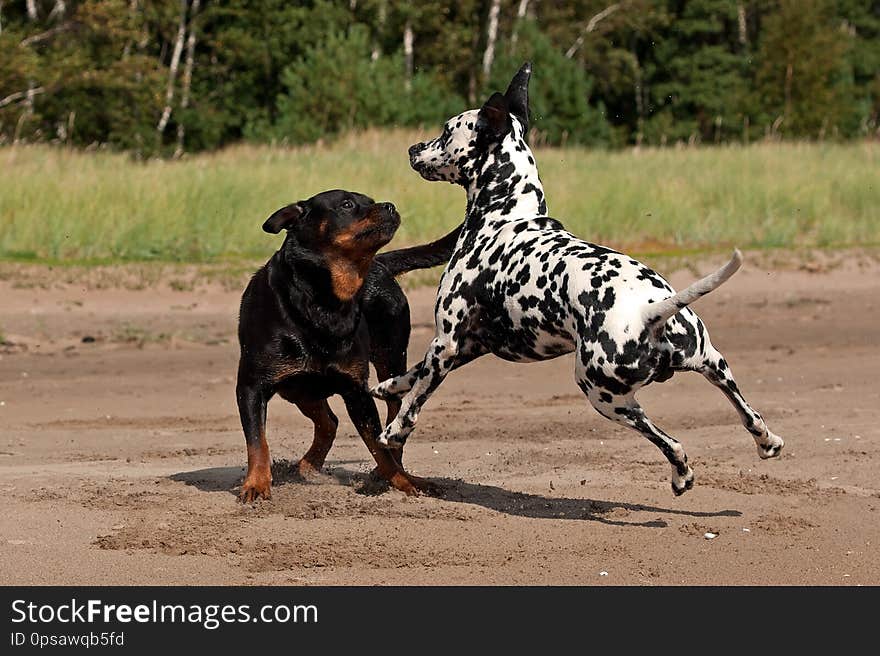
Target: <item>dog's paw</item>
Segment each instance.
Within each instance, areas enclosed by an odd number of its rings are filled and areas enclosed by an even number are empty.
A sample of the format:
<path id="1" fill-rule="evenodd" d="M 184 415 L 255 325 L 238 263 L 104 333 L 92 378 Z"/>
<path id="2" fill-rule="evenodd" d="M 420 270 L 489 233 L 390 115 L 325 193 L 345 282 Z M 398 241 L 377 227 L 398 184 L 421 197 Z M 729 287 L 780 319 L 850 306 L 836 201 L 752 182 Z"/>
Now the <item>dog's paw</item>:
<path id="1" fill-rule="evenodd" d="M 409 476 L 402 472 L 396 472 L 388 481 L 393 488 L 404 493 L 408 496 L 420 496 L 420 489 L 415 485 Z"/>
<path id="2" fill-rule="evenodd" d="M 383 383 L 381 383 L 369 389 L 370 394 L 375 398 L 382 400 L 387 400 L 394 397 L 390 395 Z"/>
<path id="3" fill-rule="evenodd" d="M 401 399 L 412 387 L 415 378 L 411 377 L 406 374 L 397 377 L 386 379 L 370 389 L 370 394 L 374 397 L 383 400 Z"/>
<path id="4" fill-rule="evenodd" d="M 302 458 L 294 467 L 294 471 L 299 478 L 305 480 L 316 480 L 322 478 L 326 478 L 327 474 L 322 471 L 322 467 L 318 466 L 304 458 Z"/>
<path id="5" fill-rule="evenodd" d="M 406 440 L 406 434 L 400 429 L 395 427 L 395 422 L 392 422 L 379 436 L 377 440 L 380 446 L 387 449 L 402 449 Z"/>
<path id="6" fill-rule="evenodd" d="M 371 395 L 376 398 L 384 401 L 399 399 L 405 395 L 409 388 L 403 389 L 393 384 L 395 379 L 390 379 L 369 389 Z"/>
<path id="7" fill-rule="evenodd" d="M 261 498 L 269 500 L 271 497 L 271 477 L 268 473 L 256 472 L 247 477 L 243 483 L 239 496 L 239 500 L 243 503 L 252 503 Z"/>
<path id="8" fill-rule="evenodd" d="M 768 431 L 768 436 L 763 443 L 756 444 L 759 457 L 763 459 L 767 459 L 777 457 L 779 456 L 784 446 L 784 440 L 776 434 Z"/>
<path id="9" fill-rule="evenodd" d="M 691 467 L 687 465 L 687 472 L 683 475 L 679 474 L 677 470 L 673 467 L 673 472 L 671 485 L 674 496 L 679 496 L 683 494 L 688 490 L 692 489 L 694 482 L 694 473 Z"/>

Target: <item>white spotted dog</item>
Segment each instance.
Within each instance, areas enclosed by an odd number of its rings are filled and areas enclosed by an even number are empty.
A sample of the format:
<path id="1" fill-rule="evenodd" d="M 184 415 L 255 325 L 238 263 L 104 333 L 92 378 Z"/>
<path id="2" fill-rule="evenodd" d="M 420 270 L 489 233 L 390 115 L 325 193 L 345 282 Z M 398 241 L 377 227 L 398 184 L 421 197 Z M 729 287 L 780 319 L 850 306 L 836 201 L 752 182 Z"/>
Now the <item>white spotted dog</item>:
<path id="1" fill-rule="evenodd" d="M 779 455 L 784 440 L 769 431 L 762 417 L 744 399 L 723 356 L 712 345 L 703 322 L 686 306 L 724 283 L 742 265 L 739 251 L 720 269 L 677 294 L 660 275 L 630 257 L 571 235 L 556 219 L 549 218 L 535 160 L 524 138 L 528 128 L 528 83 L 531 70 L 528 62 L 520 69 L 504 95 L 495 92 L 479 110 L 467 111 L 449 120 L 439 138 L 410 147 L 410 164 L 425 180 L 453 182 L 467 189 L 467 211 L 464 226 L 440 283 L 435 310 L 436 334 L 423 360 L 404 375 L 381 382 L 372 393 L 382 399 L 404 396 L 400 413 L 380 436 L 379 443 L 392 448 L 401 447 L 414 427 L 421 408 L 449 371 L 489 352 L 516 363 L 545 360 L 575 351 L 575 380 L 597 411 L 607 418 L 637 430 L 660 449 L 672 465 L 672 491 L 678 496 L 693 486 L 694 475 L 681 444 L 652 423 L 634 397 L 637 390 L 654 381 L 666 381 L 677 371 L 699 371 L 730 399 L 755 441 L 762 459 Z"/>

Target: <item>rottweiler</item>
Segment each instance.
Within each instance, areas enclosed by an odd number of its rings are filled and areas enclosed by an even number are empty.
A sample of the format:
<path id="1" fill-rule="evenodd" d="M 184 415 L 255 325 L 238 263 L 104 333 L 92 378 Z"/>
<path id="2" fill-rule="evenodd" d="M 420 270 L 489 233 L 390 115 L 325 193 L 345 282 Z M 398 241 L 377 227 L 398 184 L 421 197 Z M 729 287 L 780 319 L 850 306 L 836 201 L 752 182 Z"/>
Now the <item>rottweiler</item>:
<path id="1" fill-rule="evenodd" d="M 430 484 L 405 472 L 400 455 L 378 446 L 377 439 L 383 427 L 368 388 L 369 365 L 372 361 L 380 381 L 405 373 L 410 327 L 409 305 L 395 277 L 409 271 L 447 263 L 457 241 L 461 225 L 434 243 L 377 254 L 378 250 L 389 243 L 400 224 L 400 216 L 393 203 L 377 203 L 363 194 L 334 189 L 279 209 L 264 222 L 263 230 L 274 234 L 287 230 L 283 245 L 251 279 L 242 296 L 238 331 L 240 351 L 236 396 L 248 454 L 248 470 L 239 495 L 243 503 L 271 497 L 271 462 L 266 436 L 267 403 L 276 394 L 297 406 L 314 424 L 314 442 L 296 466 L 304 478 L 320 471 L 335 438 L 338 421 L 326 399 L 339 394 L 356 428 L 376 462 L 376 472 L 397 489 L 411 495 L 431 489 Z M 387 401 L 387 422 L 393 420 L 401 406 L 399 400 Z"/>

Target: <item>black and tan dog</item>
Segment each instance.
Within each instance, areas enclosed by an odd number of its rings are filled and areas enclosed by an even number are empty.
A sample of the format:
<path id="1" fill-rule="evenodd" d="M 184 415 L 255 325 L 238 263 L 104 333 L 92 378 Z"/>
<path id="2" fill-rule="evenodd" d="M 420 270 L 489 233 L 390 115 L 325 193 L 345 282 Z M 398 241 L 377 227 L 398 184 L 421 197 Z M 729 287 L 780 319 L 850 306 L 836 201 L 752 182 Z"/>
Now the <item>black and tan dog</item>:
<path id="1" fill-rule="evenodd" d="M 282 208 L 267 219 L 262 228 L 269 233 L 288 232 L 282 246 L 253 277 L 242 296 L 239 324 L 240 358 L 236 394 L 248 452 L 248 470 L 239 497 L 246 503 L 271 494 L 271 462 L 266 437 L 267 402 L 276 394 L 294 404 L 314 423 L 314 442 L 298 464 L 299 473 L 306 476 L 319 472 L 335 437 L 338 421 L 326 401 L 331 395 L 340 395 L 352 420 L 376 462 L 378 473 L 396 488 L 412 495 L 430 485 L 404 472 L 400 457 L 378 446 L 376 440 L 382 429 L 377 409 L 368 389 L 369 363 L 373 363 L 381 381 L 406 371 L 406 353 L 410 332 L 409 306 L 395 276 L 405 272 L 446 263 L 458 238 L 459 228 L 434 243 L 375 255 L 393 237 L 401 219 L 392 203 L 377 203 L 361 194 L 334 189 Z M 388 401 L 388 422 L 397 416 L 399 400 Z"/>

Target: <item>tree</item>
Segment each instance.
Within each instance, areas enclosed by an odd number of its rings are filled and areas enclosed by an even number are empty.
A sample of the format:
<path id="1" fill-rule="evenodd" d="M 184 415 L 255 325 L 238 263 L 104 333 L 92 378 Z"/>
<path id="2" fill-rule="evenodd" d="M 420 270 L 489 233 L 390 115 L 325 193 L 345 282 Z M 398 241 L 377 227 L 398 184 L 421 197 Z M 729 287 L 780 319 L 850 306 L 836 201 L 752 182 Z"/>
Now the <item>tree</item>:
<path id="1" fill-rule="evenodd" d="M 653 48 L 643 48 L 639 54 L 644 63 L 646 119 L 646 138 L 653 143 L 678 140 L 722 141 L 742 134 L 743 99 L 748 87 L 748 50 L 741 38 L 740 3 L 733 0 L 691 0 L 685 3 L 669 2 L 666 8 L 668 12 L 665 25 L 652 36 Z"/>
<path id="2" fill-rule="evenodd" d="M 880 65 L 880 0 L 838 0 L 838 12 L 842 19 L 842 29 L 852 36 L 852 42 L 848 54 L 848 59 L 852 72 L 854 115 L 857 124 L 847 134 L 880 135 Z"/>
<path id="3" fill-rule="evenodd" d="M 840 128 L 849 119 L 851 88 L 851 77 L 847 59 L 852 37 L 842 29 L 827 0 L 779 0 L 775 10 L 765 19 L 757 61 L 753 104 L 756 109 L 756 123 L 770 133 L 798 137 L 821 138 Z"/>
<path id="4" fill-rule="evenodd" d="M 486 96 L 493 91 L 505 89 L 512 75 L 526 59 L 532 62 L 536 74 L 532 77 L 529 90 L 532 119 L 532 140 L 557 145 L 572 144 L 609 145 L 611 138 L 610 127 L 605 118 L 603 105 L 591 106 L 590 101 L 593 84 L 582 67 L 576 62 L 566 57 L 563 51 L 552 44 L 546 35 L 540 31 L 535 21 L 525 21 L 520 27 L 516 47 L 507 47 L 496 61 L 492 75 L 484 91 Z"/>
<path id="5" fill-rule="evenodd" d="M 525 57 L 535 57 L 535 137 L 552 143 L 633 144 L 690 140 L 710 143 L 770 133 L 779 138 L 876 136 L 880 127 L 880 0 L 574 0 L 565 3 L 529 0 L 213 0 L 0 0 L 0 144 L 18 141 L 62 142 L 77 146 L 104 145 L 133 152 L 137 156 L 167 156 L 223 146 L 244 139 L 320 139 L 360 127 L 434 123 L 477 102 L 489 86 L 501 87 Z M 329 108 L 311 100 L 310 95 L 334 104 Z"/>
<path id="6" fill-rule="evenodd" d="M 158 114 L 156 91 L 161 64 L 157 59 L 136 52 L 120 57 L 130 42 L 137 39 L 146 20 L 144 15 L 132 16 L 127 3 L 122 0 L 65 2 L 63 12 L 56 1 L 53 11 L 47 14 L 37 9 L 37 20 L 17 20 L 4 29 L 0 42 L 4 55 L 0 60 L 0 84 L 15 87 L 25 82 L 31 93 L 21 102 L 14 102 L 0 109 L 0 131 L 9 136 L 11 125 L 13 138 L 32 140 L 59 140 L 80 145 L 110 142 L 122 147 L 137 150 L 155 141 L 146 137 Z M 32 95 L 35 89 L 43 91 L 37 99 Z"/>
<path id="7" fill-rule="evenodd" d="M 309 48 L 283 71 L 282 80 L 286 88 L 277 100 L 278 119 L 272 123 L 252 124 L 249 135 L 257 139 L 274 139 L 297 143 L 329 138 L 346 131 L 370 126 L 413 125 L 424 123 L 441 123 L 451 112 L 460 110 L 461 99 L 448 94 L 429 73 L 416 72 L 409 78 L 400 52 L 371 61 L 371 39 L 366 26 L 357 25 L 347 31 L 328 34 L 321 43 Z"/>
<path id="8" fill-rule="evenodd" d="M 542 30 L 554 44 L 582 66 L 592 82 L 591 102 L 600 100 L 605 110 L 605 118 L 613 129 L 611 140 L 613 145 L 639 142 L 646 113 L 646 96 L 648 89 L 645 84 L 643 68 L 653 46 L 653 40 L 668 19 L 665 9 L 655 0 L 621 0 L 617 2 L 606 0 L 581 0 L 571 3 L 537 3 L 536 16 Z"/>

